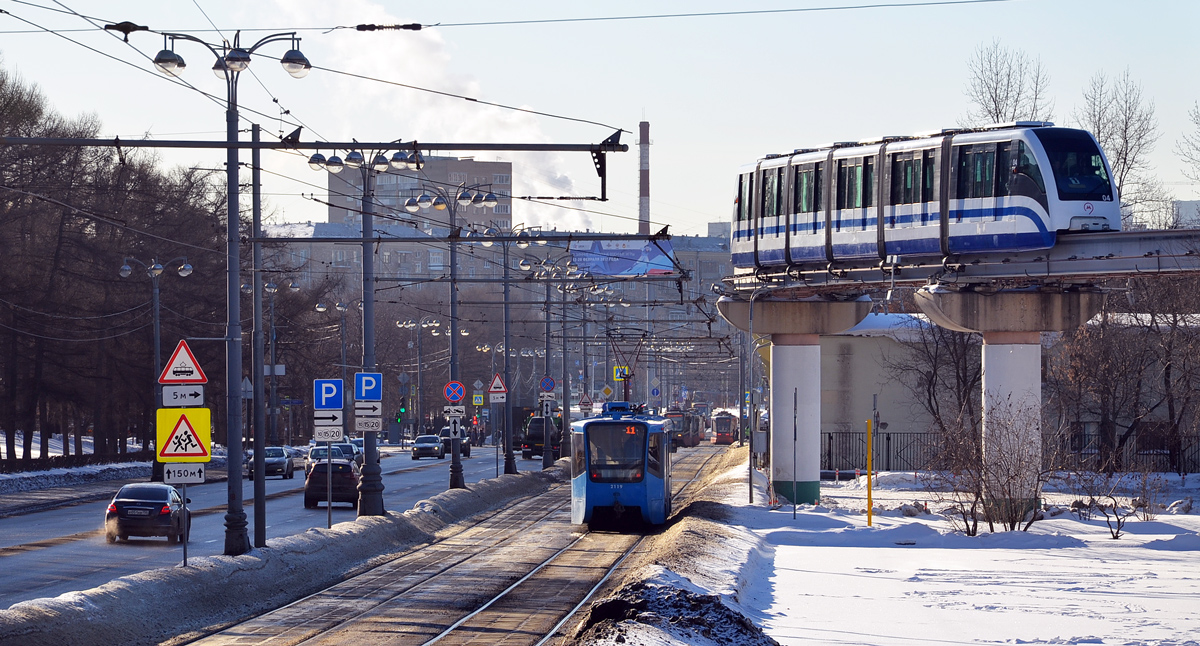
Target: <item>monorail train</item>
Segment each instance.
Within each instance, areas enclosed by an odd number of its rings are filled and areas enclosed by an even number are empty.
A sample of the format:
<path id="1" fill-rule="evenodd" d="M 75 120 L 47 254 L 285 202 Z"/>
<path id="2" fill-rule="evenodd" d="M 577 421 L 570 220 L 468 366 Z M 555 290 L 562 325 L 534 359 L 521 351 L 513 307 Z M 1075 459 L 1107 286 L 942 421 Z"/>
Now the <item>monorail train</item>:
<path id="1" fill-rule="evenodd" d="M 606 403 L 600 415 L 575 422 L 571 425 L 572 477 L 572 524 L 587 523 L 593 527 L 629 520 L 638 520 L 647 524 L 663 524 L 670 513 L 670 442 L 664 420 L 641 415 L 624 402 Z"/>
<path id="2" fill-rule="evenodd" d="M 1118 195 L 1110 168 L 1094 137 L 1087 131 L 1053 126 L 1047 122 L 1018 122 L 973 129 L 946 130 L 933 134 L 837 144 L 766 157 L 739 170 L 731 248 L 735 274 L 826 269 L 950 259 L 964 254 L 1051 248 L 1060 233 L 1119 230 L 1121 218 Z"/>

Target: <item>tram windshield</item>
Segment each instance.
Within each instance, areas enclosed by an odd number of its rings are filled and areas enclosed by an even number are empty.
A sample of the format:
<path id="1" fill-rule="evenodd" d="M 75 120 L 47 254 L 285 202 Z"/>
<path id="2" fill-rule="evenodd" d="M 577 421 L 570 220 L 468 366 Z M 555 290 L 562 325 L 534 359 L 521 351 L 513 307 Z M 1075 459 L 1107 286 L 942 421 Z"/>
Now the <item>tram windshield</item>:
<path id="1" fill-rule="evenodd" d="M 645 471 L 646 438 L 647 432 L 644 424 L 635 422 L 590 423 L 587 428 L 588 456 L 588 472 L 591 481 L 603 483 L 629 483 L 642 481 Z"/>
<path id="2" fill-rule="evenodd" d="M 1089 134 L 1083 131 L 1059 128 L 1039 128 L 1032 131 L 1042 143 L 1050 163 L 1060 201 L 1113 201 L 1111 184 L 1101 152 Z"/>

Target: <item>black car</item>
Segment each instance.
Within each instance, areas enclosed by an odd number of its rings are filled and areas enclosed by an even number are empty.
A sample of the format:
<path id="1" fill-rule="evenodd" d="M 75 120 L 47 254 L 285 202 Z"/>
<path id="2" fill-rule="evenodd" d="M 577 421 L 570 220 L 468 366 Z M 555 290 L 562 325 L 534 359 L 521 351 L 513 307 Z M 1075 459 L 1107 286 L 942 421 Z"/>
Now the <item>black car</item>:
<path id="1" fill-rule="evenodd" d="M 530 459 L 535 455 L 542 456 L 544 449 L 544 441 L 545 417 L 536 416 L 528 419 L 520 444 L 522 452 L 522 459 Z M 559 459 L 561 452 L 562 432 L 558 425 L 561 421 L 556 417 L 551 433 L 551 442 L 552 458 Z"/>
<path id="2" fill-rule="evenodd" d="M 439 433 L 444 449 L 444 453 L 448 455 L 452 453 L 452 439 L 450 436 L 450 426 L 444 426 Z M 463 457 L 470 457 L 471 447 L 469 437 L 464 434 L 460 433 L 460 455 Z"/>
<path id="3" fill-rule="evenodd" d="M 294 478 L 294 468 L 292 458 L 283 447 L 267 446 L 264 451 L 265 476 L 277 475 L 283 478 Z M 247 471 L 248 479 L 253 480 L 254 476 L 253 454 L 251 453 L 243 464 L 243 468 Z"/>
<path id="4" fill-rule="evenodd" d="M 179 493 L 173 486 L 160 483 L 137 483 L 124 485 L 114 497 L 107 509 L 105 516 L 105 536 L 108 543 L 115 543 L 118 539 L 127 540 L 129 536 L 166 536 L 169 543 L 185 541 L 190 533 L 190 516 L 187 520 L 186 529 L 184 523 L 184 501 Z"/>
<path id="5" fill-rule="evenodd" d="M 412 459 L 416 460 L 423 456 L 434 457 L 441 459 L 445 458 L 445 449 L 439 436 L 435 435 L 420 435 L 415 440 L 412 449 Z"/>
<path id="6" fill-rule="evenodd" d="M 319 502 L 327 500 L 330 491 L 326 476 L 332 470 L 332 502 L 346 502 L 356 507 L 359 497 L 358 486 L 360 479 L 359 469 L 352 460 L 336 460 L 332 462 L 318 462 L 311 467 L 305 481 L 304 492 L 304 508 L 315 508 Z"/>

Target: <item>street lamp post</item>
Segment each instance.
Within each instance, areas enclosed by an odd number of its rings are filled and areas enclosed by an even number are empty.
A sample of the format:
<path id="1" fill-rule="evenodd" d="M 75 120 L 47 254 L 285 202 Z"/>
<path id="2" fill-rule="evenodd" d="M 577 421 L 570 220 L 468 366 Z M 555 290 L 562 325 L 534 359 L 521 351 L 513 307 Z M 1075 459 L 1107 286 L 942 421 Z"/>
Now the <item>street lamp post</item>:
<path id="1" fill-rule="evenodd" d="M 552 280 L 556 280 L 563 295 L 562 305 L 563 309 L 562 371 L 561 378 L 566 381 L 566 347 L 565 322 L 567 282 L 581 277 L 578 268 L 568 252 L 555 259 L 548 258 L 539 262 L 533 276 L 546 280 L 545 305 L 545 316 L 546 326 L 544 375 L 550 377 L 551 351 Z M 554 428 L 552 415 L 545 419 L 542 459 L 543 468 L 548 468 L 553 465 L 554 459 L 552 453 L 551 434 Z M 570 417 L 569 412 L 569 383 L 563 383 L 562 413 L 564 417 L 564 433 Z M 533 265 L 526 260 L 522 260 L 521 269 L 534 269 Z"/>
<path id="2" fill-rule="evenodd" d="M 421 434 L 424 423 L 423 410 L 421 399 L 423 392 L 423 362 L 422 353 L 423 347 L 421 334 L 419 330 L 416 332 L 417 342 L 417 394 L 415 400 L 417 425 L 414 429 L 414 437 Z M 404 329 L 414 330 L 418 328 L 423 329 L 432 329 L 430 334 L 439 335 L 438 328 L 442 323 L 432 316 L 426 316 L 417 321 L 412 319 L 396 322 L 397 327 Z"/>
<path id="3" fill-rule="evenodd" d="M 119 271 L 119 275 L 123 278 L 127 278 L 132 275 L 133 269 L 129 262 L 136 263 L 145 269 L 151 283 L 153 334 L 153 346 L 154 364 L 153 368 L 154 398 L 153 407 L 162 407 L 162 386 L 157 382 L 162 370 L 161 359 L 160 293 L 158 280 L 164 270 L 164 266 L 153 259 L 149 265 L 135 258 L 125 256 L 123 264 Z M 184 263 L 176 269 L 179 276 L 187 278 L 193 271 L 193 267 L 187 263 L 186 255 L 170 260 L 165 264 L 172 265 L 180 260 Z M 161 480 L 161 464 L 156 459 L 153 464 L 152 480 Z"/>
<path id="4" fill-rule="evenodd" d="M 240 46 L 240 30 L 231 42 L 220 46 L 221 50 L 196 37 L 187 34 L 164 32 L 164 44 L 170 39 L 171 49 L 165 48 L 154 57 L 154 65 L 168 76 L 179 76 L 186 66 L 182 57 L 174 52 L 174 41 L 181 40 L 195 42 L 207 47 L 216 60 L 212 70 L 227 83 L 226 133 L 228 146 L 226 159 L 227 203 L 227 269 L 226 374 L 228 469 L 231 474 L 240 473 L 242 465 L 240 418 L 242 409 L 241 393 L 239 386 L 242 376 L 242 335 L 239 293 L 240 283 L 240 222 L 238 164 L 238 119 L 237 86 L 240 73 L 249 67 L 252 53 L 267 44 L 286 40 L 291 41 L 292 47 L 279 61 L 292 77 L 303 78 L 311 68 L 311 64 L 298 49 L 299 38 L 292 32 L 270 34 L 246 49 Z M 239 477 L 230 477 L 227 482 L 227 506 L 224 554 L 230 556 L 242 555 L 250 549 L 246 516 L 242 502 L 242 484 Z"/>
<path id="5" fill-rule="evenodd" d="M 450 195 L 441 187 L 434 186 L 430 188 L 437 196 L 430 198 L 425 193 L 419 198 L 408 198 L 404 208 L 412 214 L 423 208 L 431 205 L 438 210 L 448 210 L 449 223 L 450 309 L 449 333 L 450 337 L 450 381 L 459 381 L 458 335 L 467 336 L 467 330 L 459 328 L 458 313 L 457 274 L 457 246 L 456 239 L 460 236 L 461 228 L 457 222 L 457 212 L 459 206 L 495 206 L 498 201 L 494 193 L 478 191 L 478 186 L 467 187 L 461 184 L 457 195 Z M 465 488 L 465 483 L 460 456 L 461 438 L 454 438 L 451 443 L 452 451 L 452 462 L 450 468 L 450 488 Z"/>

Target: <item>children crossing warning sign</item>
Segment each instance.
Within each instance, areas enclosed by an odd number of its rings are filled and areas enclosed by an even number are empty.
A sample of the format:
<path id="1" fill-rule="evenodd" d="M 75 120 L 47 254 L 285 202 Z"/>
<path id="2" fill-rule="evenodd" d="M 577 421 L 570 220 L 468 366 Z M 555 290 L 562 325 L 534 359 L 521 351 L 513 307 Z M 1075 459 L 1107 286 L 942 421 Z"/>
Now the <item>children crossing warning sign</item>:
<path id="1" fill-rule="evenodd" d="M 156 452 L 158 462 L 209 462 L 211 457 L 211 416 L 208 408 L 165 408 L 157 410 L 156 421 Z"/>
<path id="2" fill-rule="evenodd" d="M 196 360 L 185 340 L 181 340 L 172 354 L 158 379 L 159 384 L 206 384 L 208 379 Z"/>

